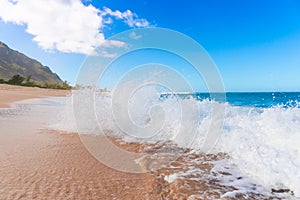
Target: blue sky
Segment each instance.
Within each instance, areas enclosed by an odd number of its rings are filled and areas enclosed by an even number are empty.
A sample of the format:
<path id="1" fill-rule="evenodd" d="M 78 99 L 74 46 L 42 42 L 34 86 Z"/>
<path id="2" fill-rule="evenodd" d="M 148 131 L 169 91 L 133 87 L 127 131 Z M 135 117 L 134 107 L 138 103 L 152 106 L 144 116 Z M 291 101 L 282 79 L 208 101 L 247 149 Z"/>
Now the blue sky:
<path id="1" fill-rule="evenodd" d="M 160 27 L 172 29 L 187 35 L 195 40 L 204 47 L 216 64 L 220 72 L 227 91 L 300 91 L 300 1 L 294 0 L 281 1 L 235 0 L 195 0 L 185 1 L 133 0 L 129 1 L 119 0 L 84 1 L 74 0 L 68 2 L 55 0 L 50 1 L 48 8 L 43 10 L 44 4 L 36 5 L 30 0 L 19 0 L 16 4 L 20 3 L 18 11 L 11 6 L 4 9 L 3 5 L 11 4 L 6 0 L 0 0 L 1 7 L 0 12 L 0 39 L 12 48 L 22 52 L 48 66 L 64 80 L 73 84 L 80 67 L 86 57 L 90 47 L 97 43 L 92 36 L 82 47 L 76 43 L 70 43 L 63 38 L 58 38 L 68 32 L 67 28 L 72 25 L 77 27 L 80 33 L 72 35 L 77 41 L 80 36 L 89 35 L 97 26 L 100 34 L 96 36 L 100 41 L 117 33 L 137 27 L 146 27 L 150 25 Z M 93 20 L 93 11 L 99 9 L 104 17 Z M 58 12 L 66 12 L 65 8 L 70 14 L 71 18 Z M 73 9 L 77 11 L 72 18 L 72 13 L 69 9 Z M 197 80 L 191 80 L 193 84 L 197 84 Z M 52 39 L 56 41 L 55 45 L 51 44 Z M 51 5 L 55 11 L 50 12 Z M 86 28 L 84 24 L 92 24 Z M 58 25 L 52 28 L 52 23 Z M 51 33 L 46 33 L 40 30 L 45 30 Z M 83 32 L 90 30 L 89 34 Z M 50 32 L 46 28 L 51 28 Z"/>

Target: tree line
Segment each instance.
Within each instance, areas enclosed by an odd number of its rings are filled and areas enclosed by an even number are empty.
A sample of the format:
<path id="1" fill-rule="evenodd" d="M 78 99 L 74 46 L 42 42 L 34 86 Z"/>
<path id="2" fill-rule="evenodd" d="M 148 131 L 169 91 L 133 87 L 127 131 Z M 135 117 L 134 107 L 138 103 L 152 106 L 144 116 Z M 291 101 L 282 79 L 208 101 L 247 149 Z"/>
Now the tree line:
<path id="1" fill-rule="evenodd" d="M 47 88 L 52 89 L 61 89 L 68 90 L 72 89 L 72 86 L 69 85 L 67 81 L 65 81 L 62 83 L 37 83 L 33 81 L 31 81 L 31 75 L 27 77 L 26 78 L 18 74 L 15 75 L 14 75 L 8 80 L 0 79 L 0 83 L 4 83 L 14 85 L 26 86 L 31 87 Z"/>

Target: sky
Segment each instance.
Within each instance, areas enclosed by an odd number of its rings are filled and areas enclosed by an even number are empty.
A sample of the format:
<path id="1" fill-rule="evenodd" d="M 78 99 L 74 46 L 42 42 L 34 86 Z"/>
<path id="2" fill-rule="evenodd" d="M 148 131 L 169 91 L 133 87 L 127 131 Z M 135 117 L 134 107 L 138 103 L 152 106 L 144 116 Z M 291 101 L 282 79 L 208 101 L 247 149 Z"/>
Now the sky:
<path id="1" fill-rule="evenodd" d="M 182 33 L 197 41 L 207 52 L 216 64 L 221 75 L 226 91 L 300 91 L 300 1 L 296 0 L 276 1 L 242 0 L 191 0 L 187 1 L 135 0 L 126 1 L 122 0 L 99 0 L 95 1 L 87 0 L 49 0 L 45 1 L 27 0 L 0 0 L 0 40 L 7 44 L 11 48 L 19 51 L 35 59 L 48 66 L 64 80 L 74 85 L 79 70 L 88 55 L 93 54 L 93 50 L 101 45 L 105 45 L 105 41 L 116 34 L 135 28 L 152 27 L 168 28 Z M 202 90 L 202 85 L 198 79 L 187 75 L 197 90 Z M 185 65 L 177 65 L 177 69 L 185 70 Z M 122 66 L 118 66 L 115 70 L 122 72 Z M 192 70 L 186 69 L 192 74 Z"/>

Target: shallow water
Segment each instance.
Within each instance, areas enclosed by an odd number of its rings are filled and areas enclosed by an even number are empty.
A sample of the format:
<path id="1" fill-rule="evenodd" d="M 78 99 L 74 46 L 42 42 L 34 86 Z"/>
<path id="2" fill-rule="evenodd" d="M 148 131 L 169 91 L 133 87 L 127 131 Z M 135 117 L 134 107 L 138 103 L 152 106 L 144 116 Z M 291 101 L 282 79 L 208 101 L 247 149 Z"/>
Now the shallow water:
<path id="1" fill-rule="evenodd" d="M 57 117 L 62 105 L 65 105 L 65 98 L 49 98 L 43 99 L 24 101 L 12 108 L 8 109 L 0 109 L 0 125 L 1 129 L 0 136 L 0 199 L 132 199 L 136 197 L 140 199 L 157 199 L 154 180 L 150 174 L 135 174 L 123 173 L 109 168 L 97 161 L 83 146 L 77 134 L 68 134 L 56 131 L 50 131 L 45 129 L 55 121 L 59 120 Z"/>
<path id="2" fill-rule="evenodd" d="M 298 133 L 299 127 L 299 108 L 295 106 L 271 106 L 267 108 L 251 106 L 234 106 L 226 103 L 226 116 L 222 134 L 212 154 L 203 154 L 200 147 L 205 130 L 205 123 L 209 123 L 209 109 L 213 101 L 187 98 L 182 102 L 181 106 L 195 104 L 200 107 L 199 115 L 187 115 L 198 119 L 194 121 L 190 118 L 183 120 L 184 126 L 188 126 L 192 122 L 200 122 L 197 130 L 199 133 L 190 146 L 185 146 L 185 137 L 172 137 L 172 130 L 177 126 L 172 126 L 172 115 L 168 120 L 167 126 L 168 134 L 159 134 L 152 138 L 141 139 L 122 134 L 114 125 L 111 120 L 111 112 L 109 112 L 110 95 L 98 95 L 96 111 L 100 125 L 106 125 L 105 130 L 111 130 L 110 134 L 125 142 L 137 142 L 149 145 L 146 149 L 147 156 L 137 161 L 142 167 L 146 167 L 158 181 L 156 187 L 162 187 L 157 192 L 166 199 L 182 198 L 197 199 L 235 198 L 266 199 L 272 198 L 287 199 L 294 199 L 298 195 L 299 181 L 298 173 L 299 167 Z M 11 142 L 18 139 L 18 134 L 25 134 L 29 145 L 34 138 L 39 143 L 43 144 L 43 140 L 39 140 L 33 133 L 36 127 L 57 129 L 76 133 L 76 125 L 73 118 L 72 99 L 68 97 L 60 97 L 25 101 L 17 104 L 15 108 L 0 110 L 0 118 L 1 134 L 9 134 L 11 137 L 1 137 L 2 147 L 7 153 L 18 152 L 17 148 Z M 168 107 L 167 114 L 177 109 L 172 107 L 174 100 L 163 101 L 159 104 Z M 89 127 L 90 134 L 102 134 L 94 127 Z M 284 189 L 289 191 L 282 193 L 272 193 L 272 190 Z M 139 113 L 135 113 L 137 118 L 146 116 Z M 90 124 L 85 116 L 81 117 Z M 157 165 L 157 161 L 164 161 Z M 105 112 L 104 117 L 99 116 Z"/>
<path id="3" fill-rule="evenodd" d="M 122 119 L 123 114 L 119 112 L 117 118 L 111 107 L 112 100 L 109 94 L 95 96 L 95 107 L 86 106 L 88 110 L 92 108 L 96 118 L 91 119 L 84 112 L 75 119 L 86 123 L 81 126 L 84 130 L 84 134 L 102 134 L 98 127 L 114 136 L 128 142 L 138 142 L 152 144 L 169 141 L 181 148 L 188 148 L 200 152 L 211 124 L 211 107 L 221 104 L 226 108 L 225 117 L 219 119 L 223 124 L 219 139 L 212 152 L 216 155 L 223 152 L 229 157 L 221 162 L 214 163 L 215 169 L 221 169 L 234 176 L 217 176 L 223 186 L 236 188 L 235 192 L 222 194 L 228 196 L 255 194 L 259 194 L 267 196 L 282 195 L 286 198 L 293 198 L 300 197 L 300 176 L 298 172 L 300 168 L 300 148 L 298 144 L 300 140 L 300 124 L 299 93 L 230 93 L 228 102 L 218 102 L 198 93 L 193 95 L 187 94 L 183 96 L 165 95 L 161 96 L 152 88 L 142 94 L 143 98 L 132 98 L 127 110 L 130 114 L 130 118 L 139 129 L 133 129 L 133 125 L 121 124 L 116 124 L 116 120 Z M 52 128 L 73 132 L 78 128 L 74 123 L 74 119 L 65 113 L 72 114 L 70 99 L 58 122 L 51 124 Z M 134 130 L 143 130 L 144 127 L 161 125 L 160 121 L 164 122 L 162 128 L 153 135 L 149 134 L 154 128 L 144 132 Z M 91 91 L 84 91 L 82 98 L 82 107 L 90 101 L 83 97 Z M 279 190 L 290 191 L 283 194 L 270 193 Z M 242 177 L 242 181 L 234 181 L 235 176 Z M 113 102 L 120 105 L 124 102 Z M 253 183 L 260 187 L 252 187 Z M 160 110 L 155 108 L 163 109 L 164 115 Z M 178 176 L 174 174 L 173 178 Z"/>

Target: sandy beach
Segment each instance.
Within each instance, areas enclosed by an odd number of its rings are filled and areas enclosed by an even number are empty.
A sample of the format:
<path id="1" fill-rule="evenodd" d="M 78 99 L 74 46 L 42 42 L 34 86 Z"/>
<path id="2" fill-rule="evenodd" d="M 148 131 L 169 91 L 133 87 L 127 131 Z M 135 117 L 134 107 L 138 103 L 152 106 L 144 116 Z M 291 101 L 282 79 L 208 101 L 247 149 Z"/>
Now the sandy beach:
<path id="1" fill-rule="evenodd" d="M 222 159 L 227 156 L 223 154 L 209 155 L 196 154 L 188 149 L 182 149 L 165 145 L 148 145 L 136 143 L 127 143 L 115 138 L 110 138 L 115 145 L 132 152 L 146 152 L 148 157 L 155 156 L 157 151 L 165 152 L 181 152 L 181 156 L 174 160 L 165 164 L 163 168 L 153 169 L 146 173 L 133 173 L 121 172 L 108 167 L 93 157 L 84 146 L 78 134 L 46 129 L 41 126 L 42 122 L 39 115 L 33 116 L 26 112 L 19 118 L 13 115 L 7 117 L 5 113 L 1 116 L 0 125 L 1 129 L 0 138 L 0 199 L 126 199 L 183 199 L 267 199 L 263 195 L 252 193 L 238 195 L 234 198 L 225 197 L 221 198 L 224 193 L 238 190 L 230 185 L 222 185 L 216 177 L 232 175 L 221 171 L 212 173 L 212 162 Z M 68 95 L 70 91 L 51 90 L 5 85 L 0 85 L 1 107 L 7 107 L 15 101 L 33 98 L 38 98 L 50 96 L 63 96 Z M 149 166 L 146 161 L 141 160 L 141 168 Z M 182 174 L 181 178 L 174 178 L 174 173 Z M 90 136 L 101 140 L 101 136 Z M 113 159 L 115 155 L 107 155 Z M 187 173 L 192 169 L 194 173 Z"/>
<path id="2" fill-rule="evenodd" d="M 1 176 L 0 187 L 0 199 L 186 199 L 197 190 L 208 190 L 204 193 L 213 193 L 206 187 L 204 181 L 202 186 L 193 186 L 188 180 L 177 183 L 176 181 L 171 184 L 164 180 L 164 176 L 172 173 L 177 170 L 174 166 L 181 166 L 185 165 L 183 161 L 174 162 L 173 165 L 162 170 L 158 170 L 145 173 L 131 173 L 121 172 L 108 167 L 97 160 L 88 152 L 82 143 L 78 135 L 51 130 L 41 128 L 39 124 L 32 121 L 25 117 L 23 121 L 18 119 L 9 122 L 1 121 L 0 148 L 0 172 Z M 1 95 L 1 107 L 7 107 L 16 101 L 33 98 L 38 98 L 50 96 L 64 96 L 69 94 L 69 91 L 52 90 L 48 90 L 7 85 L 0 85 Z M 112 142 L 119 146 L 132 152 L 140 152 L 145 146 L 135 143 L 125 143 L 111 137 Z M 187 187 L 177 187 L 177 184 L 191 185 Z M 204 165 L 202 167 L 209 169 L 212 166 Z M 152 150 L 158 148 L 153 146 Z"/>
<path id="3" fill-rule="evenodd" d="M 25 87 L 13 85 L 4 84 L 0 84 L 0 108 L 6 108 L 10 107 L 13 102 L 24 100 L 26 99 L 39 98 L 47 97 L 52 96 L 65 96 L 71 93 L 69 92 L 71 91 L 63 90 L 43 89 L 42 88 L 34 87 Z"/>
<path id="4" fill-rule="evenodd" d="M 155 180 L 150 174 L 134 174 L 124 173 L 108 168 L 92 157 L 82 144 L 77 134 L 66 134 L 55 131 L 44 130 L 39 127 L 28 127 L 20 122 L 17 126 L 13 124 L 1 124 L 0 145 L 0 172 L 1 176 L 0 187 L 0 199 L 133 199 L 157 199 L 155 196 Z M 5 85 L 0 85 L 1 98 L 0 103 L 1 107 L 7 107 L 16 101 L 33 98 L 38 98 L 50 96 L 64 96 L 68 94 L 68 91 L 33 88 Z M 8 132 L 13 128 L 8 126 L 14 126 L 14 131 Z"/>

